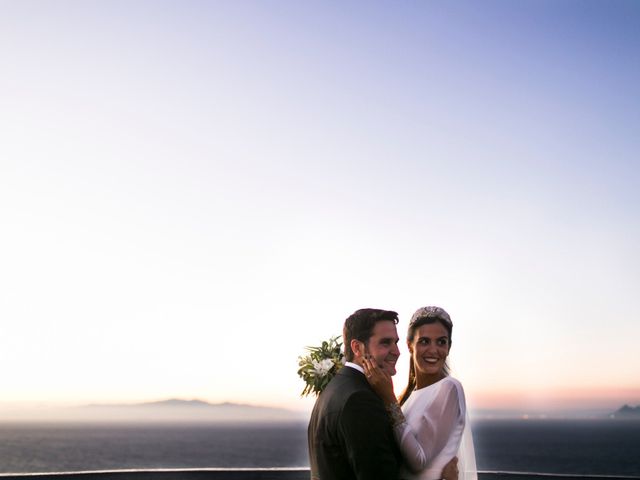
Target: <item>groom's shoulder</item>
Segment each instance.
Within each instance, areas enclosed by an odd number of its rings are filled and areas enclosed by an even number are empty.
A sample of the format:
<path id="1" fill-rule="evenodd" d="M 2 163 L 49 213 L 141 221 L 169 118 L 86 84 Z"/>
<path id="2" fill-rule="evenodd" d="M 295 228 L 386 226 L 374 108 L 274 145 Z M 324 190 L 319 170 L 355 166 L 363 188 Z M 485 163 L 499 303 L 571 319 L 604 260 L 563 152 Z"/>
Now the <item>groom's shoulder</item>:
<path id="1" fill-rule="evenodd" d="M 362 373 L 350 367 L 344 366 L 329 383 L 322 395 L 327 399 L 331 398 L 335 400 L 340 399 L 346 399 L 357 393 L 361 395 L 370 395 L 375 396 L 375 394 L 371 389 Z"/>
<path id="2" fill-rule="evenodd" d="M 335 376 L 329 383 L 326 390 L 338 390 L 342 391 L 347 390 L 355 390 L 365 388 L 367 384 L 366 379 L 362 373 L 353 368 L 345 366 L 339 370 Z"/>

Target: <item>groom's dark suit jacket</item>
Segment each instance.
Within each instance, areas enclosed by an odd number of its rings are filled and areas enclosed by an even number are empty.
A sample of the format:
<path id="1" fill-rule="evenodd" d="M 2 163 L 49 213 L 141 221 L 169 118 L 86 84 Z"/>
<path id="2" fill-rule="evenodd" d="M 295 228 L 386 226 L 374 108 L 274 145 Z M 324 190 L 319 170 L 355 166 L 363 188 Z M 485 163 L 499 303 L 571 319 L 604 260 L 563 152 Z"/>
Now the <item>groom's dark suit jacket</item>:
<path id="1" fill-rule="evenodd" d="M 311 479 L 316 480 L 397 480 L 400 460 L 400 454 L 394 438 L 389 418 L 382 401 L 372 390 L 363 374 L 354 368 L 345 366 L 338 372 L 318 398 L 313 410 L 308 429 L 308 436 L 311 472 Z"/>

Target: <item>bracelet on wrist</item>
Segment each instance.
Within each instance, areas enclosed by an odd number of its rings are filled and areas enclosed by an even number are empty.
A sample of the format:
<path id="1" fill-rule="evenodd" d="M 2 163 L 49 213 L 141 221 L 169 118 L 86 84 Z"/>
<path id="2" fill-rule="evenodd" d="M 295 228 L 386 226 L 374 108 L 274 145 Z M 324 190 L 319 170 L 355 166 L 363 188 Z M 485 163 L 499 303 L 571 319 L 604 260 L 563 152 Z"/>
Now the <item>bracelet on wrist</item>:
<path id="1" fill-rule="evenodd" d="M 390 417 L 393 428 L 394 427 L 398 426 L 406 422 L 405 418 L 399 404 L 397 402 L 393 402 L 386 405 L 385 407 Z"/>

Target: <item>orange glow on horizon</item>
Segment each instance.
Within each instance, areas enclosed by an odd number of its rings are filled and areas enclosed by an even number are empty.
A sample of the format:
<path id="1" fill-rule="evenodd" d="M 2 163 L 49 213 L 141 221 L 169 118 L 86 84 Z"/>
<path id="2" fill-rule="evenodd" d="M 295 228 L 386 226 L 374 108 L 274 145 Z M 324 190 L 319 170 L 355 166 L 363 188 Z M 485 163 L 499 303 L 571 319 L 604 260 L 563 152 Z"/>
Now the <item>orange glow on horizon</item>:
<path id="1" fill-rule="evenodd" d="M 569 409 L 608 408 L 616 409 L 625 404 L 636 405 L 640 404 L 640 388 L 611 388 L 605 390 L 601 387 L 595 388 L 581 387 L 583 388 L 559 389 L 540 389 L 533 391 L 519 390 L 467 391 L 469 405 L 473 408 L 480 409 Z"/>

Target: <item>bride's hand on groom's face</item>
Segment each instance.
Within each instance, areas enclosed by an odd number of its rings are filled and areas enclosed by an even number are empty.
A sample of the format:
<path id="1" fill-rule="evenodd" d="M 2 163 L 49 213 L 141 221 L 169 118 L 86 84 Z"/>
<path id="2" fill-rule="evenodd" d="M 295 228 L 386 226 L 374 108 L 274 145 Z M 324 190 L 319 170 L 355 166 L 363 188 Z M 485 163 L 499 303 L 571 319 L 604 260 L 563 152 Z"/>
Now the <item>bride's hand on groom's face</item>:
<path id="1" fill-rule="evenodd" d="M 397 402 L 393 387 L 393 382 L 391 376 L 377 365 L 375 361 L 368 355 L 363 358 L 363 366 L 367 380 L 376 393 L 381 397 L 385 404 L 393 403 Z"/>

